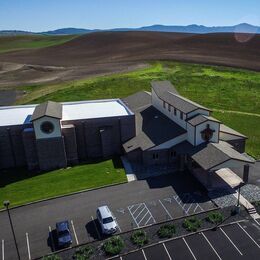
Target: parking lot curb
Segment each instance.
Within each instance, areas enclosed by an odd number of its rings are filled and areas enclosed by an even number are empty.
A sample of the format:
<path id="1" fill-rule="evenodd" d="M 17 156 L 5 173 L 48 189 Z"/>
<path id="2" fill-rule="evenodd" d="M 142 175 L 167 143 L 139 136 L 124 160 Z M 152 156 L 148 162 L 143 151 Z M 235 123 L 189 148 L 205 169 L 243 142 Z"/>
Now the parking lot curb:
<path id="1" fill-rule="evenodd" d="M 95 188 L 86 189 L 74 192 L 68 194 L 60 195 L 48 198 L 35 201 L 27 203 L 24 204 L 11 207 L 8 209 L 10 210 L 27 206 L 39 203 L 44 202 L 61 198 L 75 195 L 83 193 L 97 190 L 110 187 L 117 186 L 119 185 L 129 183 L 126 181 L 122 181 L 124 182 L 121 182 L 105 185 Z M 0 212 L 3 212 L 7 210 L 4 208 L 2 209 L 0 209 Z"/>
<path id="2" fill-rule="evenodd" d="M 135 249 L 123 254 L 117 255 L 107 258 L 105 259 L 107 260 L 111 260 L 120 257 L 126 256 L 130 254 L 138 251 L 144 249 L 148 248 L 165 243 L 171 241 L 179 239 L 190 236 L 201 233 L 201 232 L 205 232 L 214 229 L 212 228 L 205 228 L 207 229 L 202 229 L 195 232 L 191 232 L 191 233 L 176 237 L 164 240 L 154 243 L 151 244 L 146 246 Z M 224 227 L 232 225 L 238 223 L 244 222 L 247 220 L 237 220 L 239 221 L 235 221 L 225 224 L 217 226 L 219 227 Z"/>

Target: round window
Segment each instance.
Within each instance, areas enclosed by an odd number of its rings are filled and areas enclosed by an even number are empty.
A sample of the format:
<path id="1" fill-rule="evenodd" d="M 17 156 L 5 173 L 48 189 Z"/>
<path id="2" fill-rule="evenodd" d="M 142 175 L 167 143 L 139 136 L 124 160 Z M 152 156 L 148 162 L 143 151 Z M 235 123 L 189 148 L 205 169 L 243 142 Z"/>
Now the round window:
<path id="1" fill-rule="evenodd" d="M 41 124 L 41 131 L 47 134 L 49 134 L 53 132 L 54 131 L 54 127 L 53 123 L 52 123 L 48 121 L 44 122 Z"/>

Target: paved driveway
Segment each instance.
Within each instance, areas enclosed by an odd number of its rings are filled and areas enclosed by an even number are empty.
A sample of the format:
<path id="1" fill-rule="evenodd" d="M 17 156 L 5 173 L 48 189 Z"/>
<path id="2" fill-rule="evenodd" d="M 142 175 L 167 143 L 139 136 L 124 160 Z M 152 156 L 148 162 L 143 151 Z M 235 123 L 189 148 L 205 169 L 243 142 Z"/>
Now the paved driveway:
<path id="1" fill-rule="evenodd" d="M 115 260 L 170 260 L 174 259 L 179 260 L 203 260 L 208 259 L 215 260 L 249 259 L 247 260 L 260 259 L 260 226 L 253 222 L 247 222 L 237 223 L 227 226 L 219 228 L 215 231 L 209 230 L 211 231 L 201 232 L 197 234 L 157 244 L 140 250 L 125 256 L 112 258 Z"/>
<path id="2" fill-rule="evenodd" d="M 28 259 L 38 257 L 58 249 L 55 242 L 55 232 L 54 228 L 57 221 L 68 220 L 72 231 L 73 241 L 73 245 L 84 243 L 102 238 L 95 216 L 96 208 L 101 205 L 108 205 L 111 209 L 115 216 L 119 225 L 121 231 L 125 231 L 181 216 L 203 211 L 214 207 L 213 203 L 202 193 L 202 188 L 193 177 L 188 174 L 181 173 L 177 173 L 173 175 L 162 176 L 141 181 L 137 181 L 129 183 L 77 194 L 17 208 L 11 210 L 11 214 L 18 243 L 19 251 L 23 259 Z M 5 260 L 12 259 L 16 259 L 16 253 L 6 212 L 0 212 L 0 219 L 1 226 L 0 233 L 0 239 L 2 242 L 2 254 Z"/>

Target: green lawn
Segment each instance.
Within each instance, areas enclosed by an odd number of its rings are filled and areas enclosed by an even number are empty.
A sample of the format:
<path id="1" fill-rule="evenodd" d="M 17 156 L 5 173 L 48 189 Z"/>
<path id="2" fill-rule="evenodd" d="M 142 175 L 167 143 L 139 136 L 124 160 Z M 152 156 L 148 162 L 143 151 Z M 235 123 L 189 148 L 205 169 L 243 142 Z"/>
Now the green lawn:
<path id="1" fill-rule="evenodd" d="M 176 87 L 182 95 L 211 108 L 240 111 L 260 114 L 260 73 L 251 71 L 224 67 L 213 66 L 172 62 L 163 62 L 159 63 L 153 63 L 150 67 L 132 72 L 99 77 L 72 82 L 49 86 L 32 86 L 22 88 L 28 91 L 28 95 L 23 98 L 20 102 L 25 103 L 30 103 L 41 102 L 46 100 L 63 101 L 83 100 L 122 97 L 127 96 L 141 90 L 150 90 L 150 84 L 151 80 L 161 80 L 166 79 L 171 81 Z"/>
<path id="2" fill-rule="evenodd" d="M 74 38 L 76 37 L 72 35 L 59 36 L 41 35 L 19 35 L 17 36 L 0 36 L 0 53 L 6 52 L 23 49 L 39 48 L 51 46 L 61 44 Z"/>
<path id="3" fill-rule="evenodd" d="M 47 100 L 60 101 L 72 101 L 121 97 L 125 97 L 138 91 L 143 90 L 151 91 L 150 82 L 153 80 L 162 80 L 166 79 L 171 81 L 182 95 L 211 109 L 236 111 L 256 114 L 260 115 L 260 73 L 247 70 L 229 68 L 227 67 L 191 64 L 176 62 L 153 62 L 150 67 L 132 72 L 99 77 L 61 84 L 45 86 L 33 86 L 23 87 L 28 93 L 18 103 L 39 103 Z M 248 136 L 249 138 L 247 145 L 246 151 L 256 158 L 260 158 L 259 151 L 260 136 L 259 135 L 260 130 L 259 117 L 255 117 L 233 113 L 231 114 L 223 114 L 215 112 L 215 115 L 225 123 Z"/>
<path id="4" fill-rule="evenodd" d="M 126 177 L 125 172 L 121 165 L 118 160 L 109 160 L 96 163 L 81 165 L 66 169 L 62 169 L 40 174 L 33 174 L 24 169 L 9 170 L 1 174 L 0 179 L 1 179 L 0 190 L 0 202 L 9 199 L 12 206 L 19 205 L 30 202 L 59 195 L 68 194 L 72 192 L 83 190 L 126 181 Z M 3 206 L 0 203 L 0 208 Z"/>
<path id="5" fill-rule="evenodd" d="M 215 117 L 223 122 L 227 125 L 244 134 L 250 138 L 246 141 L 246 145 L 247 143 L 246 150 L 248 153 L 256 158 L 260 159 L 260 116 L 253 116 L 247 115 L 237 114 L 222 112 L 214 112 L 213 115 Z"/>

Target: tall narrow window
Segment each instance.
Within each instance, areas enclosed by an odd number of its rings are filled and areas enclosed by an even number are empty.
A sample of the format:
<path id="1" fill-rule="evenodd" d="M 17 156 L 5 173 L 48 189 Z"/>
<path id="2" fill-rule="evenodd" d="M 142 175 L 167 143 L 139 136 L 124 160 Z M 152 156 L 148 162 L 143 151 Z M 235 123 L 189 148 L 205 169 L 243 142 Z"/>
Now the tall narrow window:
<path id="1" fill-rule="evenodd" d="M 166 103 L 167 102 L 163 101 L 163 108 L 166 108 Z"/>
<path id="2" fill-rule="evenodd" d="M 172 157 L 176 157 L 176 151 L 171 151 L 170 156 Z"/>
<path id="3" fill-rule="evenodd" d="M 153 159 L 158 159 L 158 153 L 154 153 L 153 155 Z"/>
<path id="4" fill-rule="evenodd" d="M 175 117 L 177 113 L 177 109 L 175 108 L 174 108 L 174 113 Z"/>
<path id="5" fill-rule="evenodd" d="M 183 118 L 183 112 L 180 112 L 180 117 L 182 121 Z"/>
<path id="6" fill-rule="evenodd" d="M 168 104 L 168 109 L 169 113 L 171 110 L 171 106 L 172 105 Z"/>

